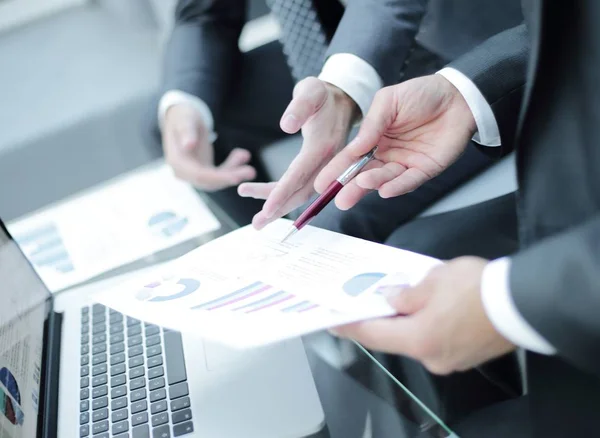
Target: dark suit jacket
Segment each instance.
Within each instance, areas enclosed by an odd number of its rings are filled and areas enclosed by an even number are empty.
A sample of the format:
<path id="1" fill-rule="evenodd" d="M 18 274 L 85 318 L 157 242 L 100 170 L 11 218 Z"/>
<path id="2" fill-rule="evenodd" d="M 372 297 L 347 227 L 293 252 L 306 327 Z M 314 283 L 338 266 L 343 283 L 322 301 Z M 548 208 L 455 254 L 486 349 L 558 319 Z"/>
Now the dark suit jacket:
<path id="1" fill-rule="evenodd" d="M 178 0 L 175 27 L 165 54 L 163 90 L 178 89 L 202 98 L 218 117 L 226 93 L 235 79 L 236 66 L 240 60 L 238 45 L 239 36 L 246 19 L 247 0 Z M 321 0 L 317 9 L 326 34 L 332 38 L 326 56 L 336 53 L 352 53 L 363 59 L 375 68 L 386 83 L 392 83 L 397 76 L 409 51 L 425 10 L 425 0 L 395 0 L 391 1 L 367 0 L 352 0 L 345 9 L 335 0 Z"/>
<path id="2" fill-rule="evenodd" d="M 583 437 L 600 436 L 599 428 L 595 425 L 600 407 L 600 173 L 600 88 L 598 84 L 600 69 L 600 2 L 596 0 L 532 0 L 523 3 L 527 24 L 499 35 L 453 63 L 454 67 L 472 78 L 491 104 L 500 126 L 503 139 L 517 133 L 516 147 L 519 187 L 518 204 L 522 250 L 513 257 L 510 278 L 511 294 L 518 309 L 528 322 L 558 350 L 557 356 L 527 355 L 530 406 L 535 437 Z"/>
<path id="3" fill-rule="evenodd" d="M 500 30 L 508 28 L 523 20 L 517 7 L 520 0 L 503 0 L 503 8 L 494 7 L 498 0 L 479 1 L 476 9 L 469 5 L 472 0 L 349 0 L 345 9 L 335 0 L 315 0 L 319 17 L 330 40 L 326 56 L 338 53 L 352 53 L 365 60 L 376 69 L 386 85 L 396 83 L 414 44 L 416 33 L 426 47 L 446 59 L 452 59 L 458 54 L 465 52 Z M 236 79 L 235 75 L 240 56 L 237 45 L 240 33 L 246 19 L 247 0 L 179 0 L 176 10 L 176 20 L 175 27 L 165 54 L 162 90 L 178 89 L 202 98 L 218 119 L 228 89 Z M 427 23 L 419 30 L 424 14 Z M 450 44 L 449 35 L 456 39 L 456 44 Z"/>

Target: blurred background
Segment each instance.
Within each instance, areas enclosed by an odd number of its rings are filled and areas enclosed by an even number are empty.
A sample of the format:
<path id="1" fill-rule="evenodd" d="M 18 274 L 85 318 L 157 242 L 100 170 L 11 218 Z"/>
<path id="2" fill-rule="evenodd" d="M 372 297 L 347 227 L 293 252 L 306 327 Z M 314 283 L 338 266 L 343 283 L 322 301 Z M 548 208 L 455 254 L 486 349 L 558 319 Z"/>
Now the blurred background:
<path id="1" fill-rule="evenodd" d="M 142 121 L 160 81 L 162 48 L 172 25 L 174 0 L 0 0 L 0 141 L 0 217 L 9 221 L 150 161 L 158 152 L 144 145 L 142 138 Z M 253 0 L 249 9 L 250 21 L 244 30 L 240 43 L 241 50 L 248 50 L 278 37 L 277 25 L 268 15 L 264 0 Z"/>

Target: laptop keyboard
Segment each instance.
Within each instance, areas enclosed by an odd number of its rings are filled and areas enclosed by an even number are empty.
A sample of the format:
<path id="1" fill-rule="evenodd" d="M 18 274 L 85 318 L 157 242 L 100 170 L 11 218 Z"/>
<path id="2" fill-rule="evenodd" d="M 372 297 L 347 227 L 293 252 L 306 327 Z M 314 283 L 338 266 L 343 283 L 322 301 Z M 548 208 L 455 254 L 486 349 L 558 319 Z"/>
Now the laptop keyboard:
<path id="1" fill-rule="evenodd" d="M 133 319 L 99 304 L 81 308 L 80 405 L 80 437 L 109 438 L 167 438 L 183 436 L 194 431 L 181 334 Z"/>

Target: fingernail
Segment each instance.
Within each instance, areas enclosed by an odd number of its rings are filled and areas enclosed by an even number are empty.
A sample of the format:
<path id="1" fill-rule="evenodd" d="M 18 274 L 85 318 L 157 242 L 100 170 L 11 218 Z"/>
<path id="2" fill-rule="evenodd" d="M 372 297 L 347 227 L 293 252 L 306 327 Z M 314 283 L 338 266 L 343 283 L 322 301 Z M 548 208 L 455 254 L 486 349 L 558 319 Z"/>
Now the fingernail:
<path id="1" fill-rule="evenodd" d="M 283 130 L 288 131 L 295 131 L 299 129 L 298 123 L 298 119 L 292 114 L 287 114 L 283 119 L 281 123 L 281 126 Z"/>
<path id="2" fill-rule="evenodd" d="M 246 188 L 247 187 L 243 184 L 242 184 L 238 186 L 237 191 L 238 195 L 242 197 L 246 197 L 248 196 L 245 190 Z"/>

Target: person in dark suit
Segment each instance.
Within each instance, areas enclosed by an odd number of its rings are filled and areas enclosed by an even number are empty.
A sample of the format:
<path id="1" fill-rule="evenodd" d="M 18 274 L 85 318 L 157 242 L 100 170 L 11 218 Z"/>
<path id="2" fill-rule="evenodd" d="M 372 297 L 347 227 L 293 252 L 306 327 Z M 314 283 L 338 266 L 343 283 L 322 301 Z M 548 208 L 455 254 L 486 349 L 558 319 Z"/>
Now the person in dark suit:
<path id="1" fill-rule="evenodd" d="M 290 169 L 310 167 L 304 179 L 312 180 L 319 169 L 345 144 L 350 129 L 366 112 L 376 91 L 383 86 L 438 70 L 450 59 L 498 31 L 512 26 L 522 20 L 517 0 L 509 0 L 500 8 L 493 0 L 476 12 L 468 6 L 469 0 L 453 0 L 450 10 L 442 0 L 397 0 L 384 2 L 372 0 L 267 0 L 268 4 L 281 27 L 281 42 L 273 42 L 242 54 L 238 48 L 238 39 L 246 18 L 247 0 L 180 0 L 177 5 L 175 27 L 166 50 L 159 106 L 153 109 L 152 128 L 154 142 L 162 145 L 167 160 L 178 176 L 207 191 L 239 224 L 247 224 L 262 207 L 262 200 L 273 186 L 244 185 L 240 190 L 245 198 L 239 198 L 235 187 L 244 180 L 269 181 L 256 152 L 263 146 L 301 129 L 304 139 L 302 151 Z M 434 184 L 398 202 L 406 221 L 445 193 L 489 164 L 490 160 L 473 149 L 447 173 L 443 184 Z M 299 206 L 313 194 L 312 188 L 295 195 L 276 215 L 281 216 Z M 465 36 L 454 45 L 448 45 L 447 35 L 460 28 Z M 279 190 L 285 192 L 294 188 L 282 183 Z M 260 214 L 254 223 L 262 226 Z"/>
<path id="2" fill-rule="evenodd" d="M 433 270 L 419 285 L 402 291 L 390 288 L 389 301 L 402 316 L 341 327 L 336 333 L 352 338 L 374 349 L 414 357 L 435 373 L 446 374 L 471 368 L 521 347 L 525 352 L 526 390 L 523 396 L 479 412 L 455 428 L 460 437 L 589 437 L 598 435 L 597 410 L 600 405 L 600 180 L 597 170 L 600 163 L 600 91 L 596 83 L 600 65 L 600 3 L 596 1 L 532 0 L 523 2 L 526 24 L 502 33 L 450 64 L 453 76 L 431 75 L 382 90 L 376 97 L 355 143 L 348 146 L 321 174 L 324 184 L 344 162 L 379 144 L 376 167 L 358 176 L 355 186 L 341 192 L 339 201 L 350 206 L 367 190 L 376 189 L 384 197 L 399 196 L 445 170 L 464 150 L 469 138 L 485 120 L 496 125 L 502 144 L 487 151 L 498 156 L 511 151 L 512 143 L 504 141 L 515 136 L 519 188 L 518 193 L 459 211 L 417 221 L 395 232 L 395 244 L 407 241 L 406 232 L 426 239 L 430 232 L 443 237 L 440 245 L 448 255 L 453 249 L 464 252 L 473 228 L 484 229 L 486 224 L 477 222 L 516 207 L 521 248 L 508 256 L 491 261 L 477 257 L 458 257 Z M 497 231 L 488 226 L 487 236 Z M 413 238 L 413 249 L 419 249 Z"/>

